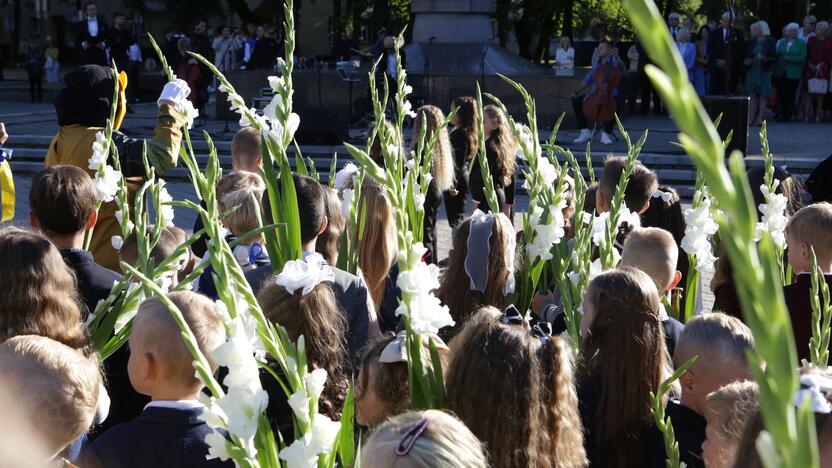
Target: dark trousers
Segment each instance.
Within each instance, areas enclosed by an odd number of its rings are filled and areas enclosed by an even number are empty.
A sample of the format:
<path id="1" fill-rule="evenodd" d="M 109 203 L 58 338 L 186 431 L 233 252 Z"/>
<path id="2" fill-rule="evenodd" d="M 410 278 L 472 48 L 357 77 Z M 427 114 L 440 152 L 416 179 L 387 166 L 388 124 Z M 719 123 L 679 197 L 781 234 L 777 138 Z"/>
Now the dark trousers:
<path id="1" fill-rule="evenodd" d="M 735 95 L 738 85 L 739 73 L 736 71 L 726 74 L 725 69 L 715 68 L 709 71 L 709 94 L 714 95 Z"/>
<path id="2" fill-rule="evenodd" d="M 663 108 L 661 98 L 657 90 L 653 86 L 649 78 L 642 68 L 638 73 L 640 87 L 641 89 L 641 106 L 640 111 L 643 115 L 649 113 L 651 106 L 651 99 L 654 114 L 663 112 Z"/>
<path id="3" fill-rule="evenodd" d="M 778 79 L 777 96 L 778 106 L 780 110 L 780 117 L 783 121 L 787 122 L 791 120 L 794 111 L 795 101 L 797 90 L 800 83 L 800 79 L 792 79 L 784 77 Z"/>
<path id="4" fill-rule="evenodd" d="M 28 77 L 30 94 L 30 101 L 40 103 L 42 100 L 42 87 L 43 69 L 41 68 L 36 69 L 30 69 L 28 73 Z"/>
<path id="5" fill-rule="evenodd" d="M 465 215 L 465 206 L 468 194 L 467 189 L 463 191 L 461 187 L 457 187 L 457 192 L 456 196 L 453 196 L 448 192 L 443 193 L 444 204 L 449 224 L 453 231 L 463 220 Z"/>
<path id="6" fill-rule="evenodd" d="M 432 180 L 425 195 L 424 210 L 424 221 L 423 226 L 424 228 L 423 243 L 427 250 L 426 263 L 430 264 L 434 264 L 438 262 L 438 253 L 436 229 L 436 221 L 441 203 L 442 194 Z"/>
<path id="7" fill-rule="evenodd" d="M 586 117 L 583 112 L 583 102 L 586 96 L 587 95 L 580 95 L 572 98 L 572 106 L 578 123 L 578 127 L 582 129 L 586 129 L 590 128 Z M 614 120 L 610 120 L 610 121 L 602 123 L 604 133 L 612 133 L 614 124 Z"/>

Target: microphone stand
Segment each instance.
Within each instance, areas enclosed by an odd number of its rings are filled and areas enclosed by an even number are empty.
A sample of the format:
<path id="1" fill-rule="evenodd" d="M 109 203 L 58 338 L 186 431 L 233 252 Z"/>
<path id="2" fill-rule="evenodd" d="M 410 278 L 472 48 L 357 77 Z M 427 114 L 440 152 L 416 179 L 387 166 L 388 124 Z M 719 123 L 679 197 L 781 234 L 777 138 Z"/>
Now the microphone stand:
<path id="1" fill-rule="evenodd" d="M 486 92 L 485 81 L 485 60 L 489 49 L 491 44 L 488 42 L 486 44 L 481 57 L 480 69 L 481 78 L 480 83 L 481 81 L 482 92 Z"/>
<path id="2" fill-rule="evenodd" d="M 436 40 L 436 36 L 431 36 L 429 40 L 425 62 L 425 70 L 426 92 L 426 100 L 429 104 L 430 100 L 431 91 L 430 70 L 430 61 L 433 42 Z"/>

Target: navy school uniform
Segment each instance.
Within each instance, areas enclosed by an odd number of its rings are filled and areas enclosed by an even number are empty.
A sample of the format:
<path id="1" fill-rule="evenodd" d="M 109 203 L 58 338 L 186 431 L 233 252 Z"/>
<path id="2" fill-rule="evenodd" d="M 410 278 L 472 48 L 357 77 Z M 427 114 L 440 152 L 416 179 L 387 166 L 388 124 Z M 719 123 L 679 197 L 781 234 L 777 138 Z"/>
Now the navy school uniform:
<path id="1" fill-rule="evenodd" d="M 143 468 L 151 466 L 155 468 L 182 468 L 186 467 L 229 468 L 235 466 L 230 460 L 223 462 L 218 459 L 207 460 L 208 446 L 203 440 L 213 430 L 198 418 L 204 409 L 201 405 L 178 402 L 161 402 L 167 406 L 158 406 L 156 402 L 148 405 L 140 415 L 133 421 L 119 425 L 106 432 L 83 450 L 79 465 L 84 468 Z M 168 407 L 168 403 L 176 407 Z"/>

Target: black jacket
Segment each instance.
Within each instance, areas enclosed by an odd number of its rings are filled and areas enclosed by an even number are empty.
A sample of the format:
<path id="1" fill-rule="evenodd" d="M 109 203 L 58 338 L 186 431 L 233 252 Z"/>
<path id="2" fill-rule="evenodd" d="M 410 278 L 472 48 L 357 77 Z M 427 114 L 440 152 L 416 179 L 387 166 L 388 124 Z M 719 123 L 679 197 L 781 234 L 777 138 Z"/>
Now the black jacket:
<path id="1" fill-rule="evenodd" d="M 679 446 L 680 460 L 691 468 L 704 468 L 704 462 L 702 458 L 702 444 L 705 438 L 706 424 L 706 419 L 694 411 L 682 405 L 676 400 L 668 400 L 664 413 L 669 417 L 674 430 L 674 434 Z M 645 459 L 645 466 L 652 468 L 665 468 L 667 456 L 663 446 L 663 435 L 654 425 L 646 439 L 646 445 L 652 449 L 647 451 Z"/>
<path id="2" fill-rule="evenodd" d="M 453 150 L 455 170 L 455 181 L 454 186 L 459 192 L 467 195 L 468 191 L 469 169 L 470 160 L 468 156 L 469 152 L 469 142 L 463 130 L 459 128 L 455 128 L 449 135 L 449 139 Z"/>
<path id="3" fill-rule="evenodd" d="M 233 461 L 222 462 L 217 459 L 207 460 L 208 448 L 203 439 L 212 431 L 208 425 L 198 419 L 202 412 L 202 408 L 183 409 L 156 407 L 151 407 L 144 410 L 135 420 L 115 427 L 104 434 L 83 450 L 79 466 L 86 468 L 137 468 L 152 467 L 157 468 L 204 467 L 208 468 L 233 467 Z"/>
<path id="4" fill-rule="evenodd" d="M 726 67 L 730 62 L 730 68 L 735 71 L 740 70 L 742 65 L 742 59 L 745 53 L 745 46 L 742 32 L 734 28 L 730 29 L 726 37 L 726 35 L 721 27 L 711 31 L 709 41 L 708 70 L 713 73 L 720 70 L 716 65 L 717 60 L 726 60 Z"/>
<path id="5" fill-rule="evenodd" d="M 106 50 L 98 46 L 102 45 L 106 46 L 108 35 L 108 28 L 102 16 L 97 16 L 98 31 L 96 36 L 90 35 L 86 16 L 76 25 L 76 47 L 79 52 L 79 60 L 82 65 L 87 64 L 96 64 L 108 67 Z M 87 43 L 87 48 L 82 47 L 85 42 Z"/>
<path id="6" fill-rule="evenodd" d="M 99 301 L 107 298 L 115 282 L 121 279 L 122 275 L 103 267 L 94 262 L 91 252 L 77 249 L 62 249 L 61 253 L 66 264 L 74 271 L 77 281 L 77 289 L 89 313 L 94 312 L 96 306 Z"/>

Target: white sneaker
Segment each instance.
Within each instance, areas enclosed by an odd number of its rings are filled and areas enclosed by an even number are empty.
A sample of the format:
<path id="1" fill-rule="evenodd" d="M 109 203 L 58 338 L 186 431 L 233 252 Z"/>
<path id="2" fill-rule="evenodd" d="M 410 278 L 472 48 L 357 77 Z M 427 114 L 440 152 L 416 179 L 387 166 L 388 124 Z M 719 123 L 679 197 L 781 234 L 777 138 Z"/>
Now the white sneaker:
<path id="1" fill-rule="evenodd" d="M 601 135 L 600 142 L 605 145 L 608 145 L 613 144 L 614 141 L 612 135 L 608 133 L 602 131 Z"/>
<path id="2" fill-rule="evenodd" d="M 585 129 L 581 129 L 579 136 L 573 141 L 576 144 L 586 143 L 592 139 L 592 134 L 589 129 L 583 128 Z"/>

